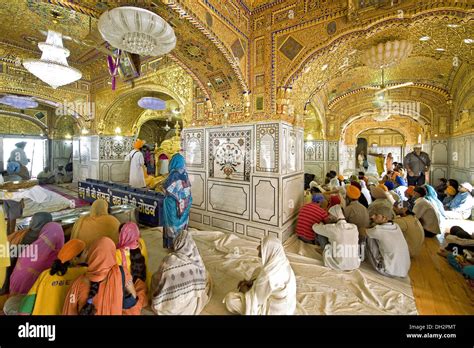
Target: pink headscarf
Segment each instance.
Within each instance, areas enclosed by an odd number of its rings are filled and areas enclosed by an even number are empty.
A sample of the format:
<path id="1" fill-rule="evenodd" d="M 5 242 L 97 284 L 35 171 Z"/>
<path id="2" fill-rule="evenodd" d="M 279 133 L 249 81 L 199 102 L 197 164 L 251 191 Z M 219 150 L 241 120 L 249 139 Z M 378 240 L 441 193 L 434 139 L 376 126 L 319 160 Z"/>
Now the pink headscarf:
<path id="1" fill-rule="evenodd" d="M 126 222 L 120 231 L 119 240 L 117 244 L 117 249 L 120 250 L 122 257 L 122 265 L 126 268 L 126 259 L 125 250 L 128 249 L 133 250 L 138 248 L 139 246 L 140 232 L 138 226 L 133 222 Z"/>
<path id="2" fill-rule="evenodd" d="M 34 284 L 40 274 L 45 270 L 51 267 L 53 262 L 57 257 L 58 253 L 64 244 L 64 233 L 60 224 L 55 222 L 50 222 L 43 227 L 37 240 L 25 248 L 21 253 L 19 257 L 10 279 L 10 294 L 26 294 Z"/>

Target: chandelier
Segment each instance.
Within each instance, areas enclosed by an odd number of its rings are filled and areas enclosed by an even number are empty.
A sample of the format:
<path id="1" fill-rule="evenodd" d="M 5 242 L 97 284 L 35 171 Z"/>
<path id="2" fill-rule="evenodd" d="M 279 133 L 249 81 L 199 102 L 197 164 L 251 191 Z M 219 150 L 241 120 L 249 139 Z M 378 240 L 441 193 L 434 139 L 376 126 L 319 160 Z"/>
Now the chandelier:
<path id="1" fill-rule="evenodd" d="M 115 47 L 129 52 L 145 56 L 157 56 L 166 54 L 176 47 L 176 37 L 173 28 L 162 18 L 153 12 L 140 8 L 125 6 L 112 9 L 102 14 L 99 19 L 98 26 L 100 32 L 103 38 Z"/>
<path id="2" fill-rule="evenodd" d="M 38 102 L 29 97 L 25 97 L 13 95 L 6 95 L 1 98 L 0 99 L 0 104 L 2 104 L 18 109 L 22 109 L 35 108 L 38 106 Z"/>
<path id="3" fill-rule="evenodd" d="M 31 73 L 50 86 L 55 89 L 58 87 L 69 84 L 80 79 L 82 75 L 80 71 L 74 68 L 69 66 L 66 58 L 70 55 L 70 51 L 63 47 L 62 34 L 54 31 L 48 30 L 46 42 L 37 43 L 42 53 L 41 59 L 27 59 L 23 61 L 24 67 Z"/>
<path id="4" fill-rule="evenodd" d="M 399 63 L 410 55 L 413 49 L 413 45 L 406 40 L 394 41 L 390 41 L 382 42 L 375 46 L 373 46 L 368 49 L 363 53 L 362 58 L 366 66 L 376 69 L 385 68 L 395 65 Z"/>

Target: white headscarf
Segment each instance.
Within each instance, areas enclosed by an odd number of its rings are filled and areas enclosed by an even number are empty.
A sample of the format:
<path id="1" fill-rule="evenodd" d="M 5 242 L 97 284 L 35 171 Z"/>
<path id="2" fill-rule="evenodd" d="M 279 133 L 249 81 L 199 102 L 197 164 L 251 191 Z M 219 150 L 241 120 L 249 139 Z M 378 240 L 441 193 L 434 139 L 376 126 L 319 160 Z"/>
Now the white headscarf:
<path id="1" fill-rule="evenodd" d="M 294 314 L 296 307 L 296 278 L 287 258 L 280 240 L 273 236 L 268 236 L 263 239 L 261 244 L 262 264 L 262 269 L 249 291 L 245 292 L 246 315 L 289 315 Z"/>
<path id="2" fill-rule="evenodd" d="M 345 219 L 345 217 L 343 213 L 342 209 L 340 205 L 333 205 L 328 211 L 329 214 L 335 217 L 339 220 L 343 219 L 344 221 Z"/>
<path id="3" fill-rule="evenodd" d="M 339 188 L 341 186 L 339 181 L 338 178 L 332 178 L 329 183 L 329 186 L 331 190 L 336 189 L 334 188 Z"/>

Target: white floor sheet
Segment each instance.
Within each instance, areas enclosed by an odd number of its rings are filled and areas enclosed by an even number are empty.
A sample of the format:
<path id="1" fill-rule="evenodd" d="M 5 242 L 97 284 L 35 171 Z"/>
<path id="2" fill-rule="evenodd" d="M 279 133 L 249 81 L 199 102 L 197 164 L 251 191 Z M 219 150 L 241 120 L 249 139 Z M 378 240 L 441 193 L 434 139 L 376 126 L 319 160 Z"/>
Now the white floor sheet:
<path id="1" fill-rule="evenodd" d="M 358 314 L 417 314 L 413 293 L 409 278 L 390 278 L 380 275 L 364 262 L 360 269 L 347 272 L 337 271 L 324 267 L 321 255 L 318 251 L 318 247 L 301 242 L 294 235 L 284 243 L 287 256 L 295 273 L 297 280 L 297 286 L 298 314 L 322 315 L 327 314 L 343 314 L 347 315 Z M 239 281 L 252 275 L 253 271 L 259 264 L 259 259 L 256 250 L 258 243 L 240 238 L 236 235 L 214 231 L 200 231 L 191 229 L 192 234 L 207 268 L 213 279 L 213 292 L 211 300 L 202 313 L 209 315 L 222 315 L 229 314 L 222 302 L 225 295 L 230 291 L 235 290 Z M 151 271 L 155 272 L 166 252 L 162 247 L 162 239 L 161 228 L 141 229 L 142 237 L 146 241 Z M 144 314 L 150 312 L 145 309 Z"/>

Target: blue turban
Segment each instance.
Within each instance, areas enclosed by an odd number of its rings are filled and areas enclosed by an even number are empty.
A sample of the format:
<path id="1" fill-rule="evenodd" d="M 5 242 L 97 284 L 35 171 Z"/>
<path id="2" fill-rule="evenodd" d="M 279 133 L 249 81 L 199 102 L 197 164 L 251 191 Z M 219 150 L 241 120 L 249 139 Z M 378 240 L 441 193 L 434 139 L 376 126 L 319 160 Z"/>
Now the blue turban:
<path id="1" fill-rule="evenodd" d="M 319 203 L 323 201 L 324 199 L 324 198 L 323 194 L 319 193 L 317 193 L 312 196 L 312 202 L 315 203 Z"/>

